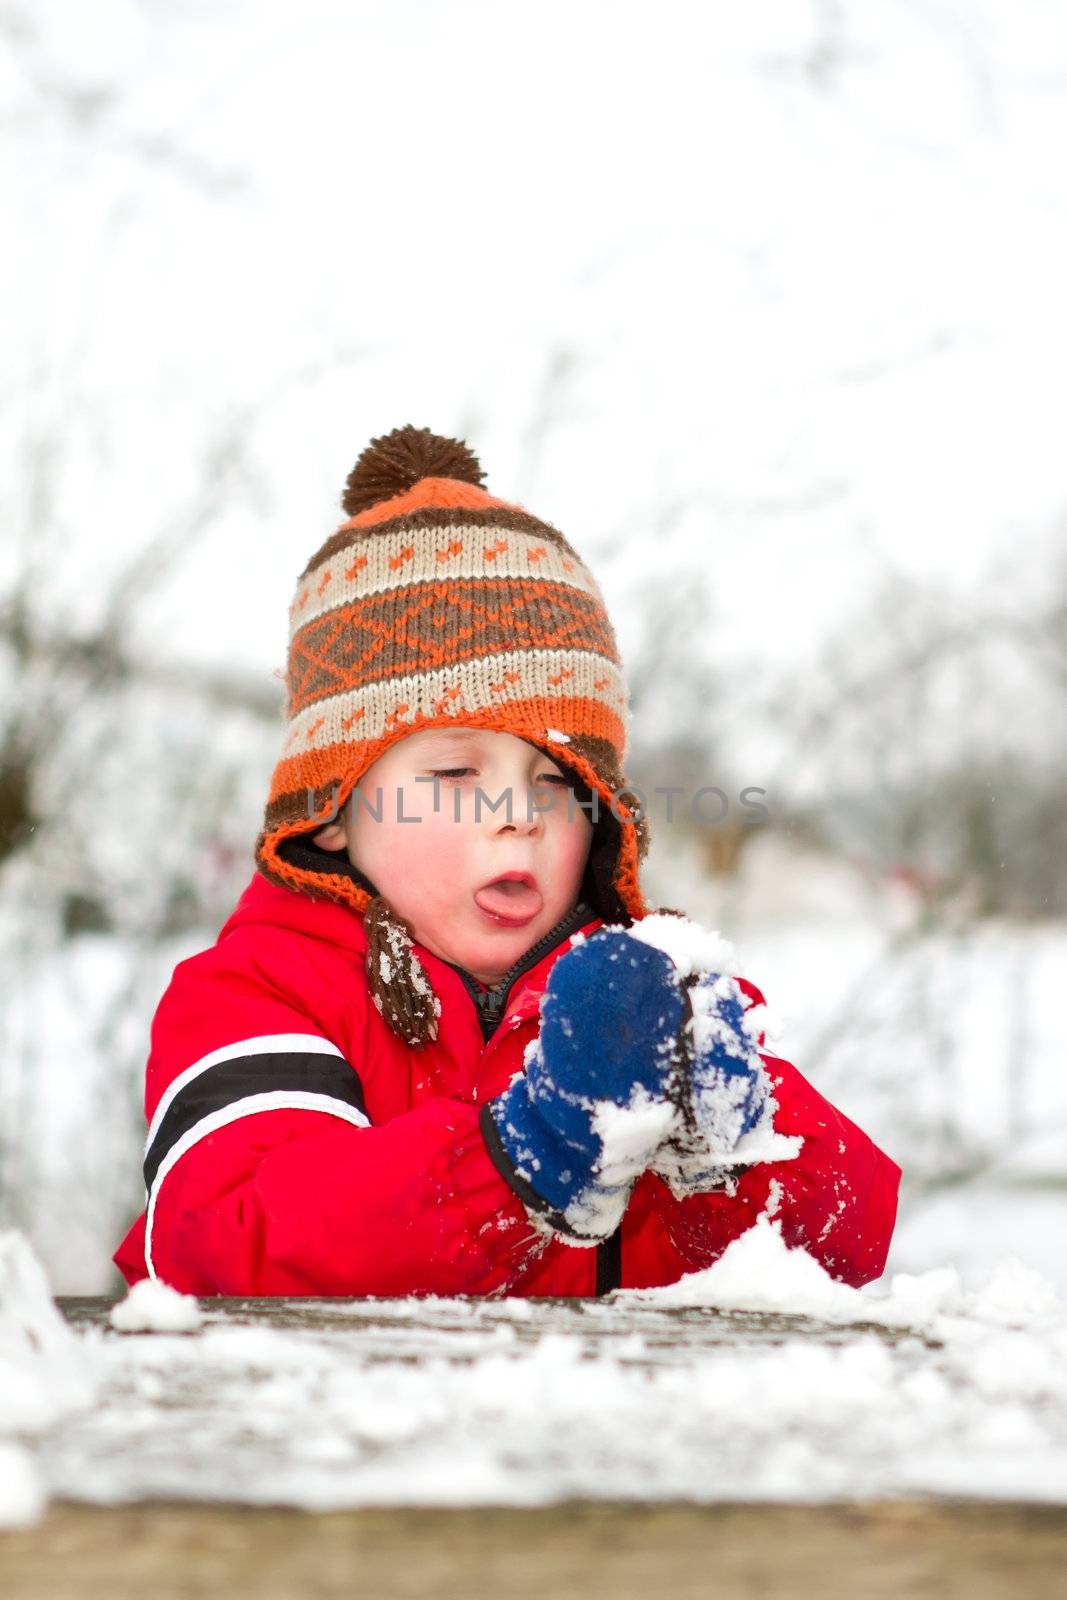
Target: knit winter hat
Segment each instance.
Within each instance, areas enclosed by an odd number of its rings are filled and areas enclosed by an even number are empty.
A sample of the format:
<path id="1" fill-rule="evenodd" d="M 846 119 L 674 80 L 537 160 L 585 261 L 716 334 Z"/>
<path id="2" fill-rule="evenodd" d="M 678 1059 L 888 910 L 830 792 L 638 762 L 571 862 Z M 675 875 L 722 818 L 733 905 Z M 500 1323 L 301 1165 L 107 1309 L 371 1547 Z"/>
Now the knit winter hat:
<path id="1" fill-rule="evenodd" d="M 290 612 L 287 735 L 273 779 L 255 859 L 265 876 L 297 891 L 329 896 L 365 914 L 370 943 L 389 952 L 390 962 L 373 961 L 372 993 L 395 1030 L 413 1044 L 434 1036 L 433 998 L 402 922 L 348 860 L 311 847 L 310 836 L 337 812 L 363 774 L 393 743 L 422 728 L 453 723 L 511 733 L 538 747 L 571 775 L 580 794 L 599 793 L 599 815 L 587 876 L 600 916 L 631 922 L 647 914 L 637 875 L 649 844 L 647 820 L 623 777 L 630 713 L 616 640 L 598 584 L 564 536 L 523 509 L 488 495 L 479 462 L 465 444 L 408 425 L 371 441 L 349 476 L 341 501 L 348 518 L 317 552 L 302 573 Z M 378 975 L 385 967 L 397 980 L 386 993 Z"/>

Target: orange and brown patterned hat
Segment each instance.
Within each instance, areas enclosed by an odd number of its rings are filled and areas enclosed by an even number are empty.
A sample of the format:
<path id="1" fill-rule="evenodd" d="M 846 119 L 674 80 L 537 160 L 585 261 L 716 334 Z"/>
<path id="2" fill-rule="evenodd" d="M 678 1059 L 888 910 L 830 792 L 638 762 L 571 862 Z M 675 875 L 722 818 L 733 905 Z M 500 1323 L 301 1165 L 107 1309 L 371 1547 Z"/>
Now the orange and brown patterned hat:
<path id="1" fill-rule="evenodd" d="M 454 722 L 509 732 L 537 746 L 600 798 L 600 848 L 611 842 L 609 884 L 615 904 L 595 908 L 636 920 L 646 914 L 637 871 L 648 849 L 647 819 L 623 778 L 629 711 L 618 647 L 600 589 L 577 553 L 558 530 L 485 491 L 480 463 L 464 443 L 407 425 L 371 442 L 349 476 L 341 502 L 348 518 L 314 555 L 299 580 L 291 609 L 286 740 L 273 779 L 256 855 L 261 872 L 288 887 L 338 899 L 365 913 L 374 895 L 359 874 L 301 848 L 346 799 L 362 775 L 394 742 L 424 727 Z"/>

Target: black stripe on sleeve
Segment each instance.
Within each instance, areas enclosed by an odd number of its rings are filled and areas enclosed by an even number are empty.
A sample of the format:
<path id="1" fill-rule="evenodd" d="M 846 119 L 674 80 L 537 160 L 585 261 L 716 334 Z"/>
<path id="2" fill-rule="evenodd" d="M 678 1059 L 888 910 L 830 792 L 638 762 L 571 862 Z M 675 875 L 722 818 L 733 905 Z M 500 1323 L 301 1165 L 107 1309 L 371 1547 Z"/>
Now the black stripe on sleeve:
<path id="1" fill-rule="evenodd" d="M 289 1051 L 260 1055 L 240 1056 L 214 1064 L 193 1078 L 177 1095 L 164 1116 L 144 1160 L 145 1188 L 150 1194 L 158 1169 L 170 1149 L 193 1127 L 204 1118 L 237 1101 L 253 1095 L 270 1092 L 300 1092 L 321 1094 L 340 1101 L 367 1115 L 361 1082 L 355 1070 L 341 1057 L 318 1053 Z"/>

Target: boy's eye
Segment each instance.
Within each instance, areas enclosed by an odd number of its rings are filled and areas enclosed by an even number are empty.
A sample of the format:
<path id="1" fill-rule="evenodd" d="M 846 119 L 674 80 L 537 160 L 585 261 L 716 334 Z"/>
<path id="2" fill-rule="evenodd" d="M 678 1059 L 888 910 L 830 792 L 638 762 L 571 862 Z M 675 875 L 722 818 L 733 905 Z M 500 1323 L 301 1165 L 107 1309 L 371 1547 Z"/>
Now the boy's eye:
<path id="1" fill-rule="evenodd" d="M 462 767 L 451 769 L 431 769 L 431 775 L 441 778 L 452 779 L 457 779 L 476 770 L 470 767 Z M 545 773 L 538 776 L 537 782 L 548 782 L 568 786 L 568 781 L 564 775 L 557 773 Z"/>

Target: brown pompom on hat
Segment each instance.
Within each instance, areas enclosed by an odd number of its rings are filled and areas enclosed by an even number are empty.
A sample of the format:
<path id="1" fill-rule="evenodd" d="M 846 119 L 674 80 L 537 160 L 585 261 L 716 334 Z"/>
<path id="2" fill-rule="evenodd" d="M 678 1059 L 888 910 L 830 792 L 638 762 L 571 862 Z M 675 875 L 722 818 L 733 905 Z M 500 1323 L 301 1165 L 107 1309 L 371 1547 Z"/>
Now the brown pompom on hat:
<path id="1" fill-rule="evenodd" d="M 344 805 L 358 780 L 393 743 L 422 728 L 451 723 L 510 733 L 536 746 L 570 774 L 580 800 L 599 794 L 599 813 L 581 898 L 608 921 L 631 922 L 647 914 L 637 875 L 649 843 L 647 821 L 623 775 L 629 720 L 627 696 L 615 635 L 597 582 L 564 536 L 520 507 L 490 496 L 478 461 L 465 443 L 407 425 L 370 442 L 349 475 L 341 501 L 347 520 L 327 539 L 302 572 L 290 611 L 286 736 L 256 847 L 257 866 L 267 877 L 292 889 L 339 900 L 366 916 L 369 975 L 374 1000 L 399 1036 L 414 1045 L 435 1036 L 436 1002 L 403 922 L 347 857 L 316 848 L 311 836 Z"/>

